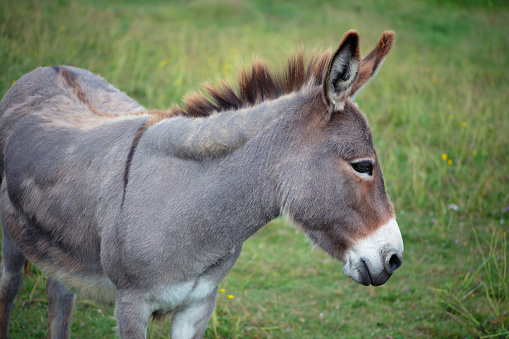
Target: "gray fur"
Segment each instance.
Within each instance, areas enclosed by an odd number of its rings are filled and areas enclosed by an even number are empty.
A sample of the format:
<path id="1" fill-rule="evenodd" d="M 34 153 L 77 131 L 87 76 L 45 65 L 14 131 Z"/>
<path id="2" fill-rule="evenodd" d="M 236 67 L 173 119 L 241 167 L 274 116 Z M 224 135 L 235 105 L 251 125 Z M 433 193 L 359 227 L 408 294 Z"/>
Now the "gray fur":
<path id="1" fill-rule="evenodd" d="M 97 76 L 85 70 L 64 66 L 57 68 L 40 68 L 22 77 L 0 101 L 0 156 L 2 175 L 0 206 L 4 236 L 2 250 L 3 260 L 0 287 L 0 337 L 6 337 L 11 304 L 22 283 L 20 271 L 26 257 L 51 277 L 48 281 L 50 300 L 50 335 L 68 337 L 68 325 L 76 293 L 115 304 L 120 336 L 124 338 L 144 338 L 150 315 L 172 314 L 172 338 L 201 338 L 214 308 L 218 284 L 232 268 L 240 253 L 243 242 L 269 221 L 283 213 L 299 224 L 310 238 L 335 258 L 343 260 L 344 252 L 358 240 L 372 233 L 393 216 L 392 207 L 386 195 L 380 170 L 376 162 L 372 181 L 359 180 L 349 164 L 358 158 L 376 158 L 367 121 L 352 101 L 346 98 L 340 112 L 326 105 L 321 86 L 309 82 L 293 93 L 237 111 L 217 112 L 205 118 L 174 117 L 149 125 L 132 152 L 133 140 L 150 118 L 144 108 Z M 126 158 L 131 157 L 126 173 Z"/>
<path id="2" fill-rule="evenodd" d="M 49 306 L 48 315 L 49 320 L 48 327 L 48 337 L 53 338 L 66 338 L 70 336 L 69 329 L 70 321 L 76 297 L 76 295 L 68 290 L 65 286 L 48 277 L 46 286 L 47 290 Z"/>

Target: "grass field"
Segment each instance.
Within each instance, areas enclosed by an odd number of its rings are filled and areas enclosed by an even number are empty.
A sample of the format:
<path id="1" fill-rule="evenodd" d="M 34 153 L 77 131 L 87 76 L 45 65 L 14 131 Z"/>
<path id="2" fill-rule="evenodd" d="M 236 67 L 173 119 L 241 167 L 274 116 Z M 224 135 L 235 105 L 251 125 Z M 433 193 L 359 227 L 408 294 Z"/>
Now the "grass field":
<path id="1" fill-rule="evenodd" d="M 281 65 L 286 55 L 302 47 L 307 50 L 336 47 L 345 31 L 353 27 L 360 32 L 362 54 L 369 52 L 385 29 L 395 30 L 397 42 L 375 80 L 356 98 L 369 120 L 388 191 L 394 203 L 405 245 L 404 264 L 383 287 L 357 286 L 341 274 L 342 265 L 318 250 L 312 250 L 308 240 L 278 218 L 247 241 L 235 267 L 220 285 L 217 307 L 207 329 L 206 338 L 431 338 L 509 338 L 509 254 L 507 235 L 509 228 L 509 30 L 509 7 L 506 1 L 396 1 L 386 4 L 375 0 L 339 2 L 219 0 L 169 1 L 48 1 L 0 1 L 0 97 L 21 76 L 39 66 L 66 64 L 85 68 L 99 74 L 148 108 L 166 108 L 189 91 L 198 90 L 200 82 L 234 78 L 239 66 L 250 63 L 254 55 Z M 11 338 L 37 338 L 46 336 L 47 299 L 44 288 L 46 278 L 33 267 L 14 305 L 11 326 Z M 71 328 L 74 338 L 114 337 L 113 308 L 78 298 Z M 148 338 L 169 338 L 169 322 L 149 326 Z"/>

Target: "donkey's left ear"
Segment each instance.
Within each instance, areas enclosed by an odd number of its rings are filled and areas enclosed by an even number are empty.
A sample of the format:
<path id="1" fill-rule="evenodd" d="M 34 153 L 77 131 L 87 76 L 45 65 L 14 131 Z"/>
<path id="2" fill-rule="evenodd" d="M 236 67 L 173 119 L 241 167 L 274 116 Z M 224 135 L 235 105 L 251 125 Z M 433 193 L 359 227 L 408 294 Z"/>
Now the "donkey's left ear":
<path id="1" fill-rule="evenodd" d="M 360 68 L 358 73 L 358 77 L 352 86 L 351 93 L 352 99 L 356 96 L 367 82 L 374 77 L 391 49 L 395 39 L 395 35 L 393 31 L 384 31 L 379 40 L 375 48 L 360 61 Z"/>
<path id="2" fill-rule="evenodd" d="M 343 109 L 345 101 L 350 94 L 354 81 L 356 80 L 359 68 L 360 59 L 359 36 L 356 30 L 349 30 L 344 36 L 337 50 L 333 55 L 329 63 L 326 76 L 323 83 L 323 92 L 326 103 L 329 107 L 330 111 L 339 110 Z"/>

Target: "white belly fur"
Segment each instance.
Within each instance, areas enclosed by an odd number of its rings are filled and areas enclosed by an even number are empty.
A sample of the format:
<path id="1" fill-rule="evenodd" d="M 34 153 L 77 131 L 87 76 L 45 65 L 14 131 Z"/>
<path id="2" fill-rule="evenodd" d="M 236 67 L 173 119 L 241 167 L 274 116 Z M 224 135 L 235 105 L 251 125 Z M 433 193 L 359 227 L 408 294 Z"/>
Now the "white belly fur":
<path id="1" fill-rule="evenodd" d="M 168 286 L 161 286 L 147 291 L 145 296 L 148 303 L 148 307 L 152 312 L 156 311 L 169 312 L 184 304 L 192 303 L 203 299 L 210 295 L 217 287 L 216 283 L 204 277 L 200 277 L 195 280 L 193 280 Z M 116 288 L 110 279 L 104 275 L 100 276 L 86 277 L 63 271 L 58 271 L 51 274 L 54 278 L 65 286 L 71 291 L 78 294 L 81 297 L 89 298 L 105 304 L 115 305 Z"/>

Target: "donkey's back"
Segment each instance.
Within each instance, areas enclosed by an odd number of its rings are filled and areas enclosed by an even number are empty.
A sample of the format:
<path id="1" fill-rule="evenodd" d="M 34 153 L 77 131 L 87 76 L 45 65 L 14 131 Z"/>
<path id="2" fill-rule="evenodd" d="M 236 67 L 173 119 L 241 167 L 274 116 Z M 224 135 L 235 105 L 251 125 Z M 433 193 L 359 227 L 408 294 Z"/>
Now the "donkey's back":
<path id="1" fill-rule="evenodd" d="M 144 108 L 128 96 L 111 85 L 101 77 L 83 69 L 67 66 L 51 67 L 38 68 L 20 78 L 5 95 L 0 103 L 0 162 L 2 162 L 5 154 L 6 141 L 16 126 L 25 116 L 35 114 L 54 126 L 71 128 L 76 127 L 81 128 L 85 125 L 91 126 L 95 124 L 100 124 L 105 118 L 114 115 L 122 115 L 126 113 L 144 111 Z"/>

